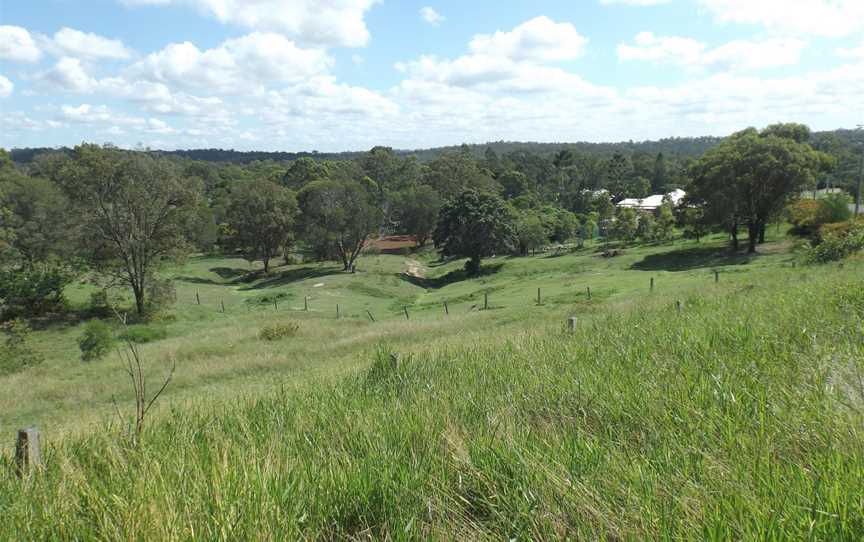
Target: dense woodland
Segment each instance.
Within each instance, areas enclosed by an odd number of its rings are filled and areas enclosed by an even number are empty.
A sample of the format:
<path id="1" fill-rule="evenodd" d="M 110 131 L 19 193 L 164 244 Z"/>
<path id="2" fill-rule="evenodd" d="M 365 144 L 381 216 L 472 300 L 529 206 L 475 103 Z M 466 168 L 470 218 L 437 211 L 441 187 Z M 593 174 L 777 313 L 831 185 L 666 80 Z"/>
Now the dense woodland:
<path id="1" fill-rule="evenodd" d="M 50 312 L 63 305 L 63 288 L 74 278 L 85 277 L 109 289 L 120 285 L 133 293 L 137 315 L 144 317 L 172 288 L 157 277 L 160 263 L 193 252 L 236 254 L 262 263 L 266 274 L 275 262 L 289 263 L 298 258 L 339 261 L 345 271 L 354 271 L 356 258 L 376 236 L 399 234 L 412 236 L 420 247 L 432 239 L 443 257 L 467 258 L 466 272 L 477 275 L 483 257 L 502 253 L 527 254 L 550 244 L 580 246 L 600 236 L 607 243 L 668 242 L 679 232 L 696 239 L 710 231 L 726 231 L 737 248 L 739 231 L 747 234 L 749 251 L 755 251 L 769 223 L 789 218 L 787 205 L 803 191 L 835 186 L 854 194 L 863 133 L 845 130 L 812 134 L 806 126 L 782 123 L 762 130 L 748 129 L 727 138 L 679 138 L 640 143 L 588 144 L 494 143 L 410 152 L 376 147 L 367 152 L 335 154 L 245 153 L 217 150 L 179 151 L 120 150 L 112 145 L 83 144 L 72 149 L 20 149 L 0 154 L 0 253 L 3 285 L 0 297 L 4 318 Z M 680 187 L 690 193 L 684 205 L 666 203 L 650 214 L 616 207 L 618 200 L 667 193 Z M 802 232 L 815 223 L 845 221 L 843 195 L 835 214 L 797 208 Z"/>

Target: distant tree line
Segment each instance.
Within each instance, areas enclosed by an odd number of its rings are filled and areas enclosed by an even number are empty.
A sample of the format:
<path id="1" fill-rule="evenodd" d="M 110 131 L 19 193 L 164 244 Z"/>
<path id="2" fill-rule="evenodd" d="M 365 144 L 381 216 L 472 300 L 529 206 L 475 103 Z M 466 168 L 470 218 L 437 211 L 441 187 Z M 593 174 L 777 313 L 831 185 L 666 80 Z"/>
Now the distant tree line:
<path id="1" fill-rule="evenodd" d="M 825 185 L 850 186 L 856 132 L 812 134 L 806 126 L 786 124 L 745 130 L 724 139 L 692 138 L 617 144 L 487 144 L 409 153 L 378 146 L 367 152 L 335 155 L 284 155 L 213 150 L 175 152 L 131 151 L 89 144 L 62 150 L 0 152 L 0 318 L 48 313 L 63 306 L 63 290 L 71 280 L 85 278 L 106 287 L 125 286 L 135 300 L 135 312 L 143 318 L 170 294 L 171 285 L 158 277 L 162 264 L 194 252 L 231 254 L 262 263 L 266 274 L 280 257 L 288 264 L 296 253 L 306 258 L 338 261 L 345 271 L 355 271 L 357 258 L 374 237 L 395 234 L 411 236 L 421 248 L 431 240 L 444 257 L 466 258 L 466 273 L 479 274 L 482 259 L 497 253 L 529 254 L 549 244 L 584 244 L 602 236 L 606 242 L 668 242 L 677 229 L 697 239 L 711 231 L 726 231 L 735 244 L 741 229 L 748 231 L 748 247 L 754 251 L 768 223 L 781 219 L 786 205 L 802 191 Z M 684 205 L 676 208 L 668 200 L 651 213 L 615 206 L 620 200 L 670 192 L 681 187 L 690 193 Z"/>

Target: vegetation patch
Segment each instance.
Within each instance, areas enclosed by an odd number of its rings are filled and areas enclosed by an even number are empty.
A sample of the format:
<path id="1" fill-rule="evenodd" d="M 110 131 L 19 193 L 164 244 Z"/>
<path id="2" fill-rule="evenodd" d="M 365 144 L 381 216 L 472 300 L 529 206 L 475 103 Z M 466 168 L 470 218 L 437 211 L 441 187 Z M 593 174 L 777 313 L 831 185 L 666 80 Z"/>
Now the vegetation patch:
<path id="1" fill-rule="evenodd" d="M 167 327 L 155 324 L 141 324 L 128 327 L 117 337 L 122 340 L 138 344 L 142 344 L 166 339 L 169 335 Z"/>
<path id="2" fill-rule="evenodd" d="M 276 324 L 262 328 L 259 333 L 259 339 L 266 341 L 277 341 L 296 336 L 300 328 L 299 324 L 295 322 L 289 322 Z"/>

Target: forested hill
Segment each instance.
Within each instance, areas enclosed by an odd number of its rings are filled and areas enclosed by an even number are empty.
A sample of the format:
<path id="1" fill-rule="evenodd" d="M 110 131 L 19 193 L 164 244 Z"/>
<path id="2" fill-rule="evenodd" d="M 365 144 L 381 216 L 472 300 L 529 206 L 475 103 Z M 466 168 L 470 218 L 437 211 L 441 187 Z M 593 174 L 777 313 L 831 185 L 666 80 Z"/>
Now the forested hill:
<path id="1" fill-rule="evenodd" d="M 719 136 L 665 138 L 654 141 L 635 141 L 600 143 L 583 142 L 569 143 L 550 143 L 503 141 L 412 150 L 395 150 L 396 154 L 403 156 L 416 156 L 419 162 L 428 162 L 446 152 L 466 148 L 477 158 L 482 158 L 488 148 L 499 154 L 521 151 L 543 155 L 552 155 L 564 149 L 591 155 L 606 156 L 617 152 L 628 155 L 642 153 L 654 155 L 662 153 L 668 156 L 697 157 L 721 141 Z M 349 160 L 361 157 L 365 153 L 358 151 L 328 153 L 315 151 L 299 152 L 238 151 L 230 149 L 191 149 L 168 151 L 152 151 L 163 155 L 176 156 L 203 161 L 242 164 L 263 160 L 292 161 L 302 157 L 308 157 L 323 160 Z M 846 129 L 840 129 L 831 131 L 813 132 L 813 142 L 834 138 L 846 143 L 864 143 L 864 133 Z M 21 164 L 29 163 L 37 154 L 59 149 L 43 148 L 17 148 L 10 151 L 14 162 Z"/>

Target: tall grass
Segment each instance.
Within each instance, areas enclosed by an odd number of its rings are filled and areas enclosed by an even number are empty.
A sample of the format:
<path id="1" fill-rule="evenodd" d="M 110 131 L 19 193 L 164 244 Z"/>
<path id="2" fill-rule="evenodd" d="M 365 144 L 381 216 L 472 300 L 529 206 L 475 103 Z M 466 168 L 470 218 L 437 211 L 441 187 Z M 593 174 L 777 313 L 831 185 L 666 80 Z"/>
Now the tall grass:
<path id="1" fill-rule="evenodd" d="M 199 540 L 386 539 L 562 539 L 861 540 L 864 535 L 864 284 L 836 270 L 824 270 L 818 282 L 782 280 L 801 277 L 789 271 L 773 284 L 736 284 L 685 298 L 681 315 L 667 298 L 647 298 L 631 310 L 599 314 L 570 333 L 562 327 L 408 354 L 382 346 L 368 369 L 337 383 L 323 382 L 302 391 L 284 391 L 222 407 L 176 411 L 148 430 L 140 447 L 132 448 L 113 430 L 54 443 L 46 452 L 46 471 L 18 481 L 7 455 L 0 468 L 0 539 Z"/>

